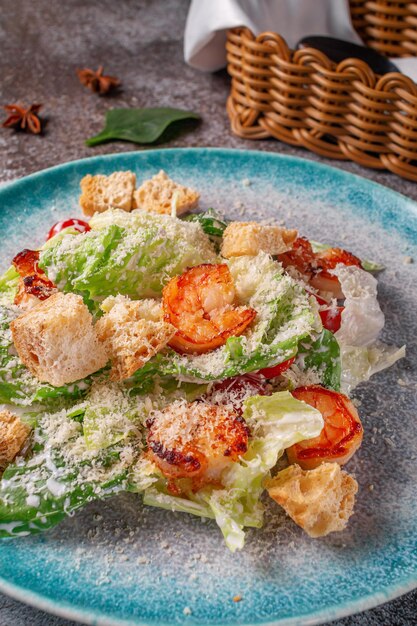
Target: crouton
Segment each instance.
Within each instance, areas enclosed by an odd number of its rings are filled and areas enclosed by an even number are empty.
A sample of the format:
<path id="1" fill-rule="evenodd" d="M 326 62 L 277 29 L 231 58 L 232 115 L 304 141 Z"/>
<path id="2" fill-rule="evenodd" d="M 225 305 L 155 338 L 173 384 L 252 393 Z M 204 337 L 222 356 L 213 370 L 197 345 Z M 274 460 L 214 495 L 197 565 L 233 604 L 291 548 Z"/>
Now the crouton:
<path id="1" fill-rule="evenodd" d="M 46 382 L 57 387 L 83 378 L 102 368 L 108 360 L 104 348 L 98 340 L 90 312 L 80 296 L 71 293 L 67 294 L 57 293 L 13 321 L 10 326 L 15 347 L 21 360 L 34 375 L 42 382 Z"/>
<path id="2" fill-rule="evenodd" d="M 177 216 L 198 206 L 199 197 L 199 193 L 193 190 L 171 180 L 162 169 L 159 173 L 143 183 L 134 193 L 134 206 L 145 211 L 161 214 L 171 214 L 173 204 L 174 204 Z"/>
<path id="3" fill-rule="evenodd" d="M 101 213 L 110 208 L 118 208 L 128 212 L 132 210 L 133 194 L 136 183 L 136 178 L 135 174 L 129 171 L 115 172 L 108 176 L 102 175 L 87 175 L 82 179 L 80 184 L 82 193 L 79 200 L 83 213 L 87 216 L 91 216 L 97 212 Z"/>
<path id="4" fill-rule="evenodd" d="M 292 465 L 278 473 L 276 477 L 267 481 L 266 486 L 269 494 L 277 503 L 281 505 L 290 517 L 313 538 L 324 536 L 332 532 L 343 530 L 346 526 L 349 518 L 352 514 L 355 498 L 358 488 L 356 480 L 346 472 L 342 470 L 337 463 L 325 463 L 314 469 L 307 471 L 303 470 L 297 465 Z"/>
<path id="5" fill-rule="evenodd" d="M 127 297 L 118 296 L 109 303 L 106 299 L 103 308 L 109 311 L 96 323 L 96 329 L 100 340 L 105 345 L 112 362 L 112 369 L 110 373 L 110 378 L 115 381 L 123 380 L 131 376 L 168 343 L 176 331 L 174 326 L 156 318 L 156 309 L 152 309 L 147 300 L 145 305 L 140 301 L 130 301 Z M 142 318 L 145 313 L 149 319 Z"/>
<path id="6" fill-rule="evenodd" d="M 8 464 L 12 462 L 21 449 L 28 437 L 30 432 L 30 427 L 23 423 L 18 416 L 6 410 L 2 410 L 0 413 L 0 475 L 4 470 Z"/>
<path id="7" fill-rule="evenodd" d="M 255 256 L 262 251 L 272 255 L 277 255 L 285 252 L 291 249 L 293 243 L 297 237 L 297 231 L 277 226 L 264 226 L 256 222 L 231 222 L 224 231 L 221 253 L 224 258 L 228 258 L 246 255 L 251 256 Z"/>

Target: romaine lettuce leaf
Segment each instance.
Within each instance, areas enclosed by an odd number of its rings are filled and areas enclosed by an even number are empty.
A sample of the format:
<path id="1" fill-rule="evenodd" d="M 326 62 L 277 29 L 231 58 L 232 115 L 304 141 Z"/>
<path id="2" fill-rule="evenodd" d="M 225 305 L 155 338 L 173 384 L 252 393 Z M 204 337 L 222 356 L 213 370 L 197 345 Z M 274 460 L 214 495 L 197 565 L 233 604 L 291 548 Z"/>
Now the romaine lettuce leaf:
<path id="1" fill-rule="evenodd" d="M 122 448 L 117 446 L 89 454 L 83 440 L 82 425 L 78 420 L 79 414 L 71 418 L 71 412 L 62 411 L 52 414 L 41 414 L 33 432 L 33 450 L 28 458 L 18 457 L 15 462 L 6 469 L 0 481 L 0 538 L 37 533 L 50 528 L 58 523 L 65 517 L 92 500 L 107 497 L 127 488 L 129 464 L 122 457 Z"/>
<path id="2" fill-rule="evenodd" d="M 31 464 L 19 462 L 8 467 L 5 471 L 0 482 L 0 538 L 21 536 L 38 533 L 51 528 L 68 516 L 89 502 L 98 498 L 103 499 L 127 489 L 127 472 L 122 470 L 107 480 L 99 481 L 79 481 L 75 470 L 57 480 L 42 460 L 40 451 L 38 455 L 34 456 Z M 27 485 L 31 485 L 31 491 L 28 491 Z M 38 462 L 43 466 L 34 466 Z"/>
<path id="3" fill-rule="evenodd" d="M 6 272 L 0 277 L 0 305 L 7 305 L 13 303 L 17 290 L 19 278 L 19 275 L 14 266 L 10 266 Z"/>
<path id="4" fill-rule="evenodd" d="M 318 436 L 323 427 L 323 418 L 318 410 L 295 399 L 287 390 L 269 396 L 254 396 L 245 400 L 243 416 L 251 431 L 250 445 L 247 452 L 238 463 L 231 464 L 224 472 L 222 478 L 223 488 L 208 486 L 196 492 L 191 492 L 185 497 L 174 496 L 167 491 L 166 484 L 162 477 L 149 488 L 144 491 L 144 503 L 150 505 L 216 519 L 228 546 L 233 551 L 244 546 L 244 527 L 262 527 L 263 517 L 263 506 L 260 500 L 264 479 L 270 476 L 270 472 L 286 448 L 302 440 Z"/>
<path id="5" fill-rule="evenodd" d="M 130 395 L 128 391 L 115 383 L 96 383 L 82 402 L 70 408 L 51 412 L 39 411 L 37 417 L 33 419 L 32 448 L 27 457 L 20 456 L 6 469 L 0 482 L 0 537 L 34 533 L 52 527 L 66 516 L 93 499 L 105 498 L 120 491 L 129 489 L 129 473 L 137 463 L 142 450 L 142 423 L 152 405 L 151 400 Z M 142 477 L 142 484 L 148 486 L 153 482 Z M 139 484 L 138 471 L 136 467 L 136 476 Z"/>
<path id="6" fill-rule="evenodd" d="M 0 537 L 35 533 L 50 528 L 91 500 L 104 498 L 122 491 L 139 492 L 151 486 L 157 479 L 154 473 L 154 467 L 142 454 L 145 431 L 144 424 L 152 408 L 162 408 L 177 398 L 187 398 L 197 394 L 197 385 L 183 387 L 175 381 L 155 379 L 154 391 L 145 395 L 131 394 L 134 388 L 107 381 L 96 382 L 80 404 L 50 412 L 38 409 L 37 413 L 24 414 L 22 418 L 34 428 L 32 436 L 33 446 L 27 457 L 20 456 L 6 469 L 0 482 Z M 199 396 L 205 390 L 199 385 Z"/>
<path id="7" fill-rule="evenodd" d="M 321 385 L 339 392 L 341 383 L 341 371 L 340 348 L 337 340 L 333 333 L 324 328 L 320 334 L 313 334 L 309 339 L 300 342 L 296 363 L 300 366 L 302 370 L 314 370 L 318 375 Z"/>
<path id="8" fill-rule="evenodd" d="M 341 388 L 343 392 L 348 395 L 357 385 L 368 380 L 373 375 L 391 366 L 398 360 L 405 357 L 406 353 L 405 345 L 400 348 L 393 346 L 388 346 L 378 341 L 370 346 L 365 346 L 361 347 L 355 346 L 341 345 L 341 355 L 342 367 Z"/>
<path id="9" fill-rule="evenodd" d="M 160 296 L 164 284 L 173 276 L 180 273 L 188 267 L 217 260 L 214 250 L 208 238 L 197 223 L 184 222 L 176 218 L 165 215 L 155 215 L 137 210 L 130 213 L 115 209 L 94 216 L 90 222 L 91 232 L 76 235 L 66 234 L 53 245 L 41 251 L 39 265 L 60 290 L 80 294 L 92 310 L 97 310 L 97 303 L 110 295 L 121 293 L 134 299 Z"/>
<path id="10" fill-rule="evenodd" d="M 234 281 L 238 302 L 257 310 L 257 317 L 249 330 L 243 336 L 230 338 L 225 345 L 207 354 L 195 355 L 179 355 L 171 350 L 161 364 L 161 372 L 192 381 L 207 381 L 227 378 L 281 363 L 296 354 L 299 341 L 309 335 L 317 323 L 315 309 L 311 306 L 309 297 L 301 285 L 283 272 L 281 265 L 265 253 L 261 252 L 255 257 L 242 256 L 227 260 Z"/>

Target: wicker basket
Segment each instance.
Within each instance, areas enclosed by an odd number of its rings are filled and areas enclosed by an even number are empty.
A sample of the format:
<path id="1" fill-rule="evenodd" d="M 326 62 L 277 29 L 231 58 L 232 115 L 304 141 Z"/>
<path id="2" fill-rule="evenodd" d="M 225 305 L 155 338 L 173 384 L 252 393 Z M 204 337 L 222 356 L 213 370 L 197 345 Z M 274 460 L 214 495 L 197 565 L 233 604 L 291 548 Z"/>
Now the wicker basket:
<path id="1" fill-rule="evenodd" d="M 410 180 L 417 181 L 417 85 L 409 78 L 399 73 L 390 73 L 383 76 L 376 76 L 366 63 L 357 59 L 347 59 L 336 65 L 321 52 L 310 48 L 292 51 L 278 34 L 266 32 L 256 37 L 246 28 L 229 30 L 227 43 L 228 71 L 232 78 L 231 90 L 227 106 L 233 132 L 243 138 L 256 139 L 272 137 L 290 144 L 303 147 L 325 157 L 355 161 L 363 166 L 388 170 Z M 367 45 L 388 56 L 404 56 L 417 55 L 417 4 L 406 0 L 365 2 L 361 0 L 350 0 L 353 23 Z"/>

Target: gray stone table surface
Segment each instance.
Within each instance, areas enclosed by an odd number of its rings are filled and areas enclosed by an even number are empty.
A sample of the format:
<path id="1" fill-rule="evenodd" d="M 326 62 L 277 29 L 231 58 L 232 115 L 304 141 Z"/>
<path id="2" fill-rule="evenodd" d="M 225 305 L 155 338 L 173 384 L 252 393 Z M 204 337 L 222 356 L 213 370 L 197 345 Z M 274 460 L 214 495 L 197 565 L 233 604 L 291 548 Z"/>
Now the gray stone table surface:
<path id="1" fill-rule="evenodd" d="M 203 123 L 173 138 L 169 143 L 170 147 L 213 146 L 281 152 L 328 163 L 371 179 L 417 199 L 417 185 L 385 172 L 366 170 L 352 163 L 327 161 L 312 154 L 272 140 L 253 142 L 240 139 L 231 134 L 225 108 L 229 82 L 226 72 L 203 74 L 185 65 L 183 61 L 182 40 L 188 4 L 186 0 L 75 0 L 63 2 L 55 0 L 0 0 L 0 104 L 19 102 L 43 104 L 42 115 L 47 119 L 43 136 L 33 136 L 4 129 L 0 133 L 0 183 L 64 162 L 97 154 L 137 150 L 133 144 L 118 142 L 91 148 L 85 147 L 84 140 L 101 129 L 105 111 L 112 107 L 174 106 L 201 112 Z M 333 626 L 407 626 L 417 624 L 417 593 L 413 592 L 373 610 L 333 622 Z M 73 623 L 25 606 L 0 594 L 0 626 L 69 626 Z M 119 76 L 124 85 L 120 94 L 105 98 L 100 98 L 81 86 L 76 75 L 77 67 L 97 68 L 102 63 L 109 74 Z"/>

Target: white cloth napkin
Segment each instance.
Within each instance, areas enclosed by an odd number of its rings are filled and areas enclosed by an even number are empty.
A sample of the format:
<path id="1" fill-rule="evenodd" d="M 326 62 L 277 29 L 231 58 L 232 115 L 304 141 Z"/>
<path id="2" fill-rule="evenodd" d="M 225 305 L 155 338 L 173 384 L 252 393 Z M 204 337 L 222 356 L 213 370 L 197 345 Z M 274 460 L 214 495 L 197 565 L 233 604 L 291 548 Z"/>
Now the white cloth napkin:
<path id="1" fill-rule="evenodd" d="M 248 26 L 256 35 L 267 30 L 277 32 L 285 38 L 290 47 L 294 47 L 298 40 L 309 35 L 326 35 L 361 44 L 361 40 L 353 28 L 350 15 L 348 0 L 192 0 L 186 23 L 184 42 L 184 52 L 185 60 L 189 65 L 204 71 L 215 71 L 226 66 L 226 55 L 225 46 L 227 29 L 239 26 Z M 405 59 L 392 59 L 404 73 L 417 81 L 417 57 Z"/>

